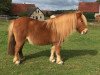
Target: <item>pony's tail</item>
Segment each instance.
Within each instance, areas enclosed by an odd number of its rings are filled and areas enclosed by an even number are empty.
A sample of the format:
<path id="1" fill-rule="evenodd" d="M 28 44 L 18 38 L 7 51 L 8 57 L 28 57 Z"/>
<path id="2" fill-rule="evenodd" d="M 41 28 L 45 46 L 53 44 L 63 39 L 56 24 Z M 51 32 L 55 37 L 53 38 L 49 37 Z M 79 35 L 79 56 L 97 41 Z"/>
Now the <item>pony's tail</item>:
<path id="1" fill-rule="evenodd" d="M 8 31 L 8 54 L 10 55 L 14 55 L 15 53 L 14 49 L 15 51 L 15 44 L 16 44 L 14 35 L 12 29 L 13 29 L 14 21 L 15 20 L 13 20 L 10 25 Z"/>

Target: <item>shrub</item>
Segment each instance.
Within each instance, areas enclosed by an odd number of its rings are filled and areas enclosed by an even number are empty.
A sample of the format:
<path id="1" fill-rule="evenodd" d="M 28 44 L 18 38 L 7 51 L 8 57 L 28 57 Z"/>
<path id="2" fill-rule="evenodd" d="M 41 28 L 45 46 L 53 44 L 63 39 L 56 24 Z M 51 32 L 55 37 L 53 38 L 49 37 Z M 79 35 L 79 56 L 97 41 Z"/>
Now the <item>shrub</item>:
<path id="1" fill-rule="evenodd" d="M 95 13 L 84 13 L 84 14 L 86 17 L 88 21 L 93 21 L 95 18 L 94 14 L 95 16 Z"/>

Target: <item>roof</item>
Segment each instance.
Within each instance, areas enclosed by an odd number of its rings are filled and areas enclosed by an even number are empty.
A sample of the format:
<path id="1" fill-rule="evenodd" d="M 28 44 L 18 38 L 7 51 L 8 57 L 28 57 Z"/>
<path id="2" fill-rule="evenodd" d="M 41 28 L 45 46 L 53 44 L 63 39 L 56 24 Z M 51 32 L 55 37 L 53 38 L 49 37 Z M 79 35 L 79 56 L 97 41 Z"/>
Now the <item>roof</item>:
<path id="1" fill-rule="evenodd" d="M 29 10 L 28 13 L 29 13 L 28 16 L 29 16 L 35 11 L 38 9 L 44 14 L 44 12 L 37 7 L 36 6 L 33 10 Z"/>
<path id="2" fill-rule="evenodd" d="M 18 15 L 19 13 L 26 12 L 30 10 L 32 10 L 36 8 L 34 4 L 23 4 L 13 3 L 12 6 L 12 10 L 13 14 Z"/>
<path id="3" fill-rule="evenodd" d="M 83 12 L 99 12 L 99 9 L 100 3 L 96 2 L 80 2 L 79 5 L 78 10 L 82 11 Z"/>

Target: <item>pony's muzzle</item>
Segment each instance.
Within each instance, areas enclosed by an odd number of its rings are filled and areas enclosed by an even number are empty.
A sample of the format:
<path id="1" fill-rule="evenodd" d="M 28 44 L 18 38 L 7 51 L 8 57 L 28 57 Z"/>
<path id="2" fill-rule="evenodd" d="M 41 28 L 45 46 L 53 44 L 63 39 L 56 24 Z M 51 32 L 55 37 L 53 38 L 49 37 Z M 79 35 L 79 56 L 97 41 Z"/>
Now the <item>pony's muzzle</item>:
<path id="1" fill-rule="evenodd" d="M 82 34 L 86 34 L 88 31 L 88 29 L 86 28 L 80 33 Z"/>

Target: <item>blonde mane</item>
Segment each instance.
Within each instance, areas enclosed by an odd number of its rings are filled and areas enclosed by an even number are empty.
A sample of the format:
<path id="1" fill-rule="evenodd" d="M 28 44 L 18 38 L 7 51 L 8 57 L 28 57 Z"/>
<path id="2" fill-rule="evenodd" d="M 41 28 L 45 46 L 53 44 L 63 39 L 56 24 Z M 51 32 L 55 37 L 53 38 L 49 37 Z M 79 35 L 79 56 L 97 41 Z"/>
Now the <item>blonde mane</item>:
<path id="1" fill-rule="evenodd" d="M 66 36 L 67 36 L 71 33 L 73 32 L 76 27 L 77 22 L 77 18 L 76 13 L 70 13 L 68 14 L 64 14 L 54 18 L 47 20 L 46 19 L 47 25 L 47 27 L 51 28 L 51 29 L 57 33 L 56 36 L 59 37 L 60 40 L 63 41 L 65 37 Z"/>

